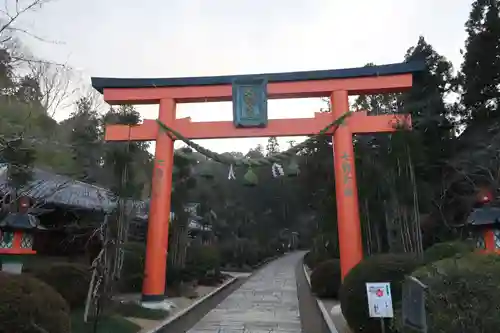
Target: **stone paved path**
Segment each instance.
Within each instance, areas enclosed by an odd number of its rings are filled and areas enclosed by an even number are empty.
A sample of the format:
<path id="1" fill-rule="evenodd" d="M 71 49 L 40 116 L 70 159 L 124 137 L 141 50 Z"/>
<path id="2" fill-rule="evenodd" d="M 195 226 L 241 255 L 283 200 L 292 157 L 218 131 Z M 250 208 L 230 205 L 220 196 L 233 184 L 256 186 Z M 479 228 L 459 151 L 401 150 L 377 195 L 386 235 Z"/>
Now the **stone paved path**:
<path id="1" fill-rule="evenodd" d="M 285 256 L 267 265 L 253 276 L 198 322 L 188 333 L 301 333 L 301 327 L 295 275 L 295 268 L 303 253 L 297 252 Z"/>

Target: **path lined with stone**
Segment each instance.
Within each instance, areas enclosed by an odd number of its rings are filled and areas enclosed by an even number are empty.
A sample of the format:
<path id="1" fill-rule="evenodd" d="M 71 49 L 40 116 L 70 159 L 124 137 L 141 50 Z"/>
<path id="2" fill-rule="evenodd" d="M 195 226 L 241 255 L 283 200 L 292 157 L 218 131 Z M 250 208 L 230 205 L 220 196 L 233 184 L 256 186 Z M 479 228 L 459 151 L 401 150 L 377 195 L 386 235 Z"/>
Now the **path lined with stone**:
<path id="1" fill-rule="evenodd" d="M 270 263 L 248 279 L 242 286 L 231 294 L 190 329 L 187 333 L 302 333 L 301 327 L 295 270 L 304 253 L 296 252 L 285 256 Z"/>

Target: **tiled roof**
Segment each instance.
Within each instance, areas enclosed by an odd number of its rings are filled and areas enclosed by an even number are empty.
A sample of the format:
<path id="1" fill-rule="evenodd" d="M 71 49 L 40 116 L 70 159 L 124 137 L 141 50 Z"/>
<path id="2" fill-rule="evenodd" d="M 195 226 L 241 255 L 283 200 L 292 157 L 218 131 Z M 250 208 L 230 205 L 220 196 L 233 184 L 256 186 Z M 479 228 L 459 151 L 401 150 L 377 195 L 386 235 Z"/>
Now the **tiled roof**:
<path id="1" fill-rule="evenodd" d="M 26 186 L 22 189 L 20 194 L 28 196 L 38 200 L 44 200 L 45 202 L 95 210 L 110 211 L 115 205 L 113 194 L 107 189 L 75 180 L 65 176 L 59 175 L 38 169 L 33 169 L 33 180 Z M 7 174 L 7 164 L 0 164 L 0 193 L 8 191 Z"/>
<path id="2" fill-rule="evenodd" d="M 25 195 L 38 200 L 43 200 L 48 203 L 63 205 L 84 209 L 110 211 L 115 207 L 116 203 L 114 195 L 110 190 L 94 185 L 89 184 L 61 175 L 56 174 L 35 168 L 33 171 L 33 179 L 25 188 L 21 189 L 21 195 Z M 142 201 L 135 201 L 129 200 L 126 205 L 131 208 L 130 203 L 135 209 L 136 218 L 147 221 L 149 212 L 149 199 Z M 7 164 L 0 162 L 0 193 L 5 193 L 8 187 L 7 180 Z M 195 217 L 198 203 L 186 203 L 185 210 Z"/>

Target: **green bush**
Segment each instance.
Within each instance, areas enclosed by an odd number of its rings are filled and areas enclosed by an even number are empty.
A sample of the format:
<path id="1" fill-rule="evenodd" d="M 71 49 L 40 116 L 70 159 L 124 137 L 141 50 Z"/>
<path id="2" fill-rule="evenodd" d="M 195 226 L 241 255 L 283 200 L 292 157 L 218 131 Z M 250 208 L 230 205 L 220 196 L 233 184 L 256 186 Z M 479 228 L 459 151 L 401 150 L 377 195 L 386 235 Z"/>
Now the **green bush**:
<path id="1" fill-rule="evenodd" d="M 45 283 L 31 276 L 23 274 L 19 275 L 13 275 L 0 272 L 0 284 L 1 288 L 0 297 L 0 333 L 37 333 L 41 332 L 60 333 L 67 333 L 71 331 L 71 322 L 69 314 L 69 306 L 62 296 L 51 287 Z"/>
<path id="2" fill-rule="evenodd" d="M 124 245 L 124 259 L 119 286 L 119 290 L 122 292 L 141 292 L 144 274 L 144 270 L 146 253 L 146 246 L 144 243 L 130 242 Z"/>
<path id="3" fill-rule="evenodd" d="M 183 280 L 187 281 L 191 281 L 193 279 L 191 278 L 187 278 L 183 276 L 184 274 L 183 270 L 177 268 L 172 264 L 169 262 L 167 263 L 166 274 L 166 287 L 169 289 L 175 288 L 179 286 L 180 282 Z"/>
<path id="4" fill-rule="evenodd" d="M 345 277 L 342 285 L 340 289 L 340 297 L 342 312 L 347 322 L 353 333 L 381 333 L 380 321 L 369 317 L 367 302 L 366 287 L 366 282 L 387 282 L 391 283 L 391 291 L 394 304 L 400 303 L 402 292 L 402 283 L 405 277 L 413 271 L 420 265 L 421 261 L 414 256 L 409 254 L 382 254 L 366 258 L 349 272 Z M 388 328 L 385 333 L 393 332 Z"/>
<path id="5" fill-rule="evenodd" d="M 260 265 L 272 258 L 276 256 L 280 255 L 284 253 L 284 249 L 283 248 L 282 243 L 275 239 L 267 244 L 265 245 L 261 245 L 257 243 L 255 245 L 257 249 L 255 261 L 251 266 L 255 268 L 255 267 Z"/>
<path id="6" fill-rule="evenodd" d="M 181 269 L 173 265 L 171 258 L 168 257 L 166 273 L 166 285 L 175 288 L 182 282 L 189 282 L 201 279 L 209 273 L 213 276 L 215 271 L 217 276 L 220 271 L 220 256 L 219 251 L 216 246 L 200 245 L 194 245 L 187 248 L 186 261 L 185 268 Z M 146 246 L 142 243 L 131 242 L 126 244 L 124 248 L 125 252 L 124 262 L 119 286 L 120 292 L 140 292 L 142 289 L 146 252 Z"/>
<path id="7" fill-rule="evenodd" d="M 475 250 L 475 246 L 469 242 L 459 241 L 455 241 L 453 242 L 449 242 L 437 243 L 425 250 L 424 255 L 424 260 L 426 264 L 429 263 L 456 256 L 462 256 L 470 253 Z"/>
<path id="8" fill-rule="evenodd" d="M 332 259 L 339 258 L 338 241 L 338 236 L 334 233 L 323 233 L 313 238 L 313 244 L 310 251 L 306 254 L 304 258 L 304 262 L 309 268 L 313 270 L 317 265 L 325 261 Z"/>
<path id="9" fill-rule="evenodd" d="M 146 246 L 144 243 L 130 242 L 124 246 L 125 253 L 120 282 L 119 283 L 119 290 L 122 292 L 141 292 L 143 283 L 146 254 Z M 166 283 L 167 287 L 177 287 L 181 281 L 191 281 L 196 279 L 195 272 L 191 272 L 187 269 L 180 269 L 173 266 L 170 256 L 168 259 L 167 257 L 166 278 Z"/>
<path id="10" fill-rule="evenodd" d="M 54 288 L 68 303 L 72 310 L 85 305 L 86 300 L 92 274 L 90 266 L 74 263 L 55 263 L 42 268 L 39 267 L 31 272 L 36 277 Z"/>
<path id="11" fill-rule="evenodd" d="M 218 244 L 219 254 L 219 262 L 221 267 L 224 267 L 224 269 L 241 271 L 251 271 L 253 267 L 257 266 L 266 260 L 275 256 L 283 252 L 281 244 L 275 239 L 264 246 L 253 240 L 245 239 L 235 239 Z"/>
<path id="12" fill-rule="evenodd" d="M 236 242 L 227 241 L 220 244 L 219 245 L 220 256 L 221 262 L 222 267 L 236 266 L 235 259 L 235 248 L 236 248 L 234 244 Z"/>
<path id="13" fill-rule="evenodd" d="M 208 245 L 194 245 L 187 248 L 186 269 L 198 279 L 202 278 L 211 272 L 211 274 L 220 272 L 220 256 L 219 251 L 216 246 Z"/>
<path id="14" fill-rule="evenodd" d="M 319 252 L 311 250 L 304 256 L 304 264 L 305 264 L 312 270 L 314 270 L 319 264 L 328 260 L 335 259 L 335 257 L 332 257 L 329 253 L 325 252 Z"/>
<path id="15" fill-rule="evenodd" d="M 237 244 L 237 249 L 236 247 L 237 255 L 237 260 L 242 266 L 247 265 L 253 267 L 259 263 L 259 253 L 258 255 L 259 244 L 255 241 L 250 240 L 246 239 L 241 239 Z M 269 246 L 275 245 L 274 243 Z"/>
<path id="16" fill-rule="evenodd" d="M 237 267 L 239 268 L 247 266 L 251 267 L 259 263 L 259 262 L 262 257 L 262 253 L 260 249 L 259 244 L 255 241 L 250 240 L 246 239 L 236 239 L 224 243 L 219 246 L 220 252 L 220 262 L 226 267 Z"/>
<path id="17" fill-rule="evenodd" d="M 460 332 L 480 333 L 485 332 L 497 332 L 500 325 L 500 274 L 500 255 L 470 254 L 461 258 L 449 258 L 427 265 L 416 270 L 412 275 L 418 278 L 429 287 L 426 299 L 427 321 L 429 332 L 451 333 Z M 401 328 L 401 321 L 397 320 L 396 327 Z M 400 311 L 396 311 L 397 318 L 401 318 Z"/>
<path id="18" fill-rule="evenodd" d="M 340 262 L 338 259 L 331 259 L 318 265 L 313 271 L 311 275 L 311 288 L 313 293 L 317 296 L 321 298 L 338 298 L 339 291 L 341 283 L 341 279 Z"/>
<path id="19" fill-rule="evenodd" d="M 102 333 L 114 332 L 125 333 L 136 333 L 142 330 L 140 326 L 128 320 L 122 316 L 118 315 L 99 316 L 97 332 Z M 83 322 L 83 310 L 79 311 L 72 311 L 71 316 L 71 333 L 84 333 L 95 332 L 94 322 L 93 318 L 89 318 L 88 322 Z M 38 331 L 37 331 L 37 333 L 42 333 Z"/>

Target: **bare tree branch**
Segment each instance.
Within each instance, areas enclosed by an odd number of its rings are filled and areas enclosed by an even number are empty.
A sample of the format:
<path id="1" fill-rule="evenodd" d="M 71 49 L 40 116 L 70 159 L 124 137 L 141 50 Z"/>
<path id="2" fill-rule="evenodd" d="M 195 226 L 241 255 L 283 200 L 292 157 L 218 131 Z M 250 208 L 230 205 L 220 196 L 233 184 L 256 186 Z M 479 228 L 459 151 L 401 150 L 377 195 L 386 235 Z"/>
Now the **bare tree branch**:
<path id="1" fill-rule="evenodd" d="M 64 44 L 63 42 L 59 41 L 50 40 L 34 34 L 23 28 L 12 27 L 8 29 L 8 30 L 15 33 L 20 33 L 28 36 L 32 38 L 41 42 L 55 44 L 61 45 Z M 13 38 L 11 37 L 5 37 L 8 38 Z"/>
<path id="2" fill-rule="evenodd" d="M 33 62 L 28 64 L 31 72 L 31 76 L 37 81 L 40 87 L 41 99 L 41 105 L 46 109 L 48 113 L 52 118 L 57 110 L 68 107 L 73 104 L 75 95 L 78 89 L 72 83 L 74 74 L 71 69 L 71 68 L 65 65 L 59 66 L 43 62 Z"/>
<path id="3" fill-rule="evenodd" d="M 53 62 L 37 59 L 29 55 L 20 48 L 21 43 L 18 37 L 27 36 L 41 42 L 55 44 L 63 44 L 62 42 L 50 40 L 39 35 L 35 34 L 25 27 L 20 26 L 18 23 L 22 16 L 36 11 L 53 0 L 4 0 L 3 5 L 3 9 L 0 9 L 0 46 L 5 49 L 9 50 L 13 62 L 24 63 L 31 63 L 35 62 L 46 63 L 53 63 Z"/>
<path id="4" fill-rule="evenodd" d="M 0 26 L 0 36 L 10 29 L 12 29 L 14 24 L 18 20 L 20 16 L 28 12 L 36 10 L 40 8 L 44 5 L 52 1 L 53 0 L 32 0 L 22 7 L 20 0 L 15 0 L 15 9 L 11 10 L 9 7 L 9 0 L 4 0 L 4 10 L 1 12 L 8 18 L 0 21 L 4 21 Z"/>

